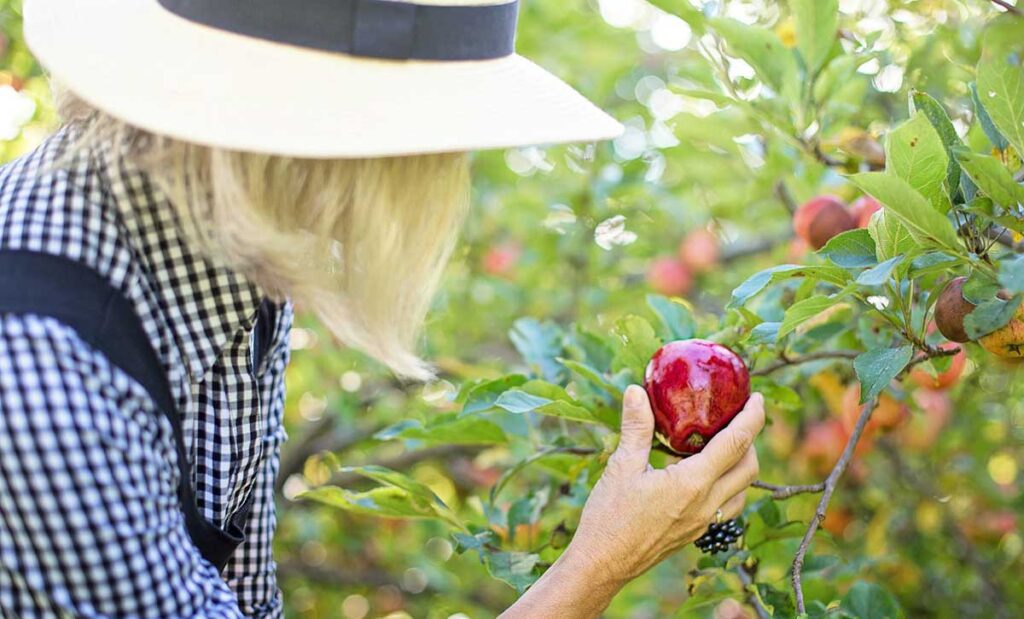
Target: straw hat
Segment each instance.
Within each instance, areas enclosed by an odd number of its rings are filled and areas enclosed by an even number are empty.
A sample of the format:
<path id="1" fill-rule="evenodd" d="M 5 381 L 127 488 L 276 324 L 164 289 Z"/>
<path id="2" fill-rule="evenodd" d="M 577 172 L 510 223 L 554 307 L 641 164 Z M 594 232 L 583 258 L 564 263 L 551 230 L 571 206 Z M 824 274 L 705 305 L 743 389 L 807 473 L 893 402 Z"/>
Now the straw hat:
<path id="1" fill-rule="evenodd" d="M 314 158 L 368 157 L 600 140 L 618 136 L 622 126 L 560 80 L 513 52 L 518 1 L 456 0 L 417 0 L 417 4 L 382 0 L 24 0 L 24 26 L 28 45 L 56 80 L 91 105 L 135 126 L 190 142 L 245 151 Z"/>

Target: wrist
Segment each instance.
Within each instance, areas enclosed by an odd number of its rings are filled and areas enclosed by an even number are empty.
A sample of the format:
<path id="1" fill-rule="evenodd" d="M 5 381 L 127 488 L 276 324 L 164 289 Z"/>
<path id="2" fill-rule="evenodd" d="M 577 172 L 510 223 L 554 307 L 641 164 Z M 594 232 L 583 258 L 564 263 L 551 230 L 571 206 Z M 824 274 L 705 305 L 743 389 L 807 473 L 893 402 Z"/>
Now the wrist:
<path id="1" fill-rule="evenodd" d="M 536 619 L 540 618 L 577 619 L 591 619 L 599 616 L 608 606 L 626 581 L 579 546 L 571 544 L 559 558 L 516 604 L 503 614 L 500 619 Z"/>

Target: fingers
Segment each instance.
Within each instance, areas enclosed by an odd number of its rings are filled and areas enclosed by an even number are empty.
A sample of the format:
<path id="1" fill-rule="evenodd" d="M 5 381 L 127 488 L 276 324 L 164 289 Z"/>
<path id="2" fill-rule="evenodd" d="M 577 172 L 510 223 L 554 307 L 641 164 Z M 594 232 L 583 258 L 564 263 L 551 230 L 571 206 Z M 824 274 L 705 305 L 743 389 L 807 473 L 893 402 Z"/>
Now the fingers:
<path id="1" fill-rule="evenodd" d="M 654 419 L 645 390 L 637 385 L 630 385 L 624 394 L 620 441 L 611 461 L 619 468 L 632 473 L 640 473 L 647 469 L 654 430 Z"/>
<path id="2" fill-rule="evenodd" d="M 759 465 L 756 451 L 752 446 L 740 461 L 715 482 L 711 489 L 709 500 L 712 504 L 723 502 L 730 498 L 742 493 L 757 477 L 759 473 Z"/>
<path id="3" fill-rule="evenodd" d="M 725 428 L 712 438 L 700 453 L 684 460 L 670 468 L 680 469 L 676 474 L 686 477 L 695 475 L 710 484 L 716 480 L 740 461 L 751 447 L 754 440 L 765 424 L 764 401 L 761 393 L 753 393 L 744 408 Z"/>
<path id="4" fill-rule="evenodd" d="M 721 509 L 723 513 L 723 518 L 727 520 L 736 518 L 741 515 L 744 508 L 746 499 L 745 492 L 741 492 L 735 495 L 722 505 Z"/>

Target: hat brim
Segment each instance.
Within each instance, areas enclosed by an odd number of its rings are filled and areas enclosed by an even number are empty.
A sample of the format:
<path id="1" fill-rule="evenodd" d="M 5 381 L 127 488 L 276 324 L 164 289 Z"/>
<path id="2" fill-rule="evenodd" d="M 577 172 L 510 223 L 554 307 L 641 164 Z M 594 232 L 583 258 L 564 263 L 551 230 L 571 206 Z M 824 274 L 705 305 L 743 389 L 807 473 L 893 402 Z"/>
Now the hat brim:
<path id="1" fill-rule="evenodd" d="M 26 0 L 25 5 L 25 35 L 30 48 L 57 81 L 91 105 L 136 127 L 193 143 L 236 150 L 309 158 L 350 158 L 465 151 L 529 145 L 598 141 L 618 136 L 623 127 L 559 79 L 519 55 L 494 60 L 445 62 L 379 60 L 306 49 L 243 36 L 192 23 L 163 9 L 156 0 Z"/>

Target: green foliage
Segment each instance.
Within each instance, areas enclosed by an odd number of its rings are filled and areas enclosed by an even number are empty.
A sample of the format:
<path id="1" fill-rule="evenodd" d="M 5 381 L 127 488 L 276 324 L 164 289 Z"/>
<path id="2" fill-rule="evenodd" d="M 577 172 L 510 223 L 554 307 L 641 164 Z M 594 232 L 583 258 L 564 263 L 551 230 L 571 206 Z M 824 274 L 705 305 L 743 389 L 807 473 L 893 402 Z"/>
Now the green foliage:
<path id="1" fill-rule="evenodd" d="M 1024 21 L 982 0 L 836 2 L 832 0 L 684 0 L 631 3 L 539 0 L 523 3 L 518 50 L 576 86 L 628 125 L 626 136 L 609 144 L 484 152 L 474 156 L 474 207 L 426 328 L 423 353 L 438 365 L 439 381 L 425 387 L 398 383 L 364 355 L 334 346 L 312 317 L 300 313 L 288 381 L 286 423 L 291 437 L 283 452 L 277 553 L 288 616 L 353 619 L 364 602 L 368 617 L 493 617 L 555 562 L 576 528 L 584 502 L 616 443 L 622 391 L 642 379 L 650 353 L 669 340 L 705 337 L 735 348 L 754 372 L 753 388 L 765 393 L 770 421 L 758 444 L 763 479 L 779 484 L 819 484 L 829 473 L 849 435 L 851 390 L 860 387 L 859 404 L 881 396 L 910 411 L 893 429 L 868 427 L 812 541 L 802 568 L 807 617 L 1021 616 L 1024 595 L 1015 578 L 1024 568 L 1024 539 L 1005 519 L 1021 517 L 1024 428 L 1024 382 L 975 344 L 966 344 L 967 372 L 944 392 L 927 391 L 908 378 L 908 364 L 937 353 L 942 337 L 929 329 L 938 293 L 952 277 L 966 276 L 965 297 L 978 306 L 965 323 L 976 337 L 1006 325 L 1024 298 L 1024 260 L 1016 252 L 1024 227 L 1024 72 Z M 798 616 L 790 579 L 793 560 L 819 500 L 817 493 L 776 500 L 752 488 L 743 518 L 748 532 L 735 551 L 705 558 L 686 548 L 621 592 L 607 617 L 726 617 L 736 603 L 780 618 Z M 0 84 L 17 83 L 36 112 L 2 148 L 5 160 L 27 151 L 56 123 L 43 74 L 21 40 L 19 3 L 0 0 L 5 42 Z M 868 193 L 884 205 L 866 226 L 836 236 L 816 254 L 791 248 L 793 204 L 827 192 L 848 201 Z M 686 299 L 653 294 L 644 274 L 654 257 L 676 256 L 681 238 L 710 229 L 722 245 L 722 259 L 695 277 Z M 514 247 L 517 258 L 507 272 L 488 270 L 486 257 L 495 247 Z M 600 223 L 620 216 L 628 233 L 599 246 Z M 912 368 L 931 375 L 951 369 L 951 359 L 939 357 Z M 651 465 L 665 466 L 668 456 L 655 452 Z"/>

